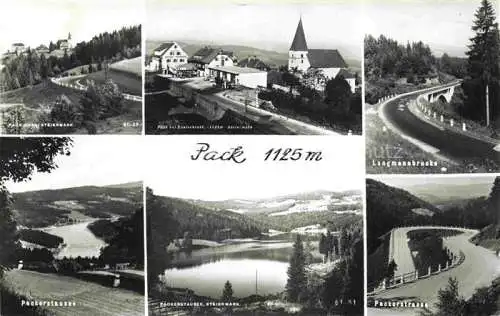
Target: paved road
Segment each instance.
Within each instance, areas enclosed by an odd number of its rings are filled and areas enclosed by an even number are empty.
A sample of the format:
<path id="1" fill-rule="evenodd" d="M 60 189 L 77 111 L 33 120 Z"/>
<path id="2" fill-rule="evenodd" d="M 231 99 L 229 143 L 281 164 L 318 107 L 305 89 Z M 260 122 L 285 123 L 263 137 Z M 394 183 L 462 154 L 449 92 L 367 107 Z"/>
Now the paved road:
<path id="1" fill-rule="evenodd" d="M 238 114 L 246 117 L 261 124 L 266 124 L 273 125 L 289 134 L 304 135 L 339 135 L 338 133 L 312 125 L 274 113 L 251 106 L 246 106 L 243 104 L 224 97 L 220 93 L 213 95 L 203 95 L 216 102 L 221 106 L 227 109 L 229 109 Z"/>
<path id="2" fill-rule="evenodd" d="M 86 316 L 90 315 L 109 316 L 121 315 L 126 316 L 134 316 L 144 315 L 144 297 L 137 293 L 117 288 L 112 288 L 74 278 L 53 274 L 47 274 L 24 270 L 12 270 L 7 273 L 5 280 L 7 285 L 12 288 L 18 293 L 25 295 L 34 300 L 45 301 L 57 300 L 58 301 L 69 301 L 76 302 L 77 307 L 50 307 L 49 310 L 57 316 Z"/>
<path id="3" fill-rule="evenodd" d="M 379 293 L 374 298 L 394 300 L 415 300 L 427 303 L 432 309 L 437 301 L 437 294 L 438 290 L 447 286 L 449 277 L 456 277 L 459 283 L 459 293 L 466 299 L 470 298 L 478 287 L 487 286 L 491 285 L 491 281 L 495 279 L 500 273 L 500 258 L 497 257 L 494 252 L 482 247 L 470 243 L 469 239 L 477 232 L 473 230 L 462 230 L 464 233 L 444 239 L 444 245 L 454 251 L 462 250 L 465 255 L 465 259 L 463 263 L 449 270 L 427 278 Z M 389 309 L 387 314 L 412 315 L 418 315 L 419 310 L 415 309 Z M 375 309 L 369 308 L 369 315 L 376 315 L 384 313 L 385 309 Z M 404 229 L 407 231 L 417 229 L 415 228 Z M 420 227 L 427 230 L 430 227 Z"/>
<path id="4" fill-rule="evenodd" d="M 397 268 L 395 272 L 395 275 L 407 274 L 416 270 L 410 250 L 408 246 L 408 239 L 407 235 L 408 229 L 393 229 L 390 238 L 389 261 L 394 260 L 397 265 Z"/>
<path id="5" fill-rule="evenodd" d="M 479 140 L 451 130 L 440 128 L 437 126 L 423 121 L 418 118 L 406 108 L 400 109 L 399 106 L 404 99 L 416 99 L 419 94 L 414 94 L 403 99 L 397 99 L 388 102 L 380 108 L 382 116 L 390 122 L 401 134 L 417 140 L 420 144 L 421 148 L 434 154 L 440 155 L 459 163 L 465 162 L 481 161 L 486 158 L 500 164 L 500 153 L 493 148 L 496 146 L 486 141 Z"/>

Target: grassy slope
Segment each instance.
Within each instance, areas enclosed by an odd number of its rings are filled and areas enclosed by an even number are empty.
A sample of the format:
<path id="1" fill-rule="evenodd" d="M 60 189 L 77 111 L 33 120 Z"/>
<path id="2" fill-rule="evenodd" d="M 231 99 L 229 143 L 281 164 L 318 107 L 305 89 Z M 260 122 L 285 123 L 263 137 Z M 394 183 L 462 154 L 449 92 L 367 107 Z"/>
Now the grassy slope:
<path id="1" fill-rule="evenodd" d="M 45 274 L 36 272 L 21 270 L 13 270 L 7 273 L 6 280 L 7 285 L 18 293 L 32 298 L 38 300 L 48 300 L 71 301 L 77 303 L 77 307 L 52 307 L 48 309 L 56 315 L 70 315 L 74 316 L 87 315 L 144 315 L 144 296 L 130 291 L 106 287 L 96 284 L 69 277 L 52 274 Z"/>

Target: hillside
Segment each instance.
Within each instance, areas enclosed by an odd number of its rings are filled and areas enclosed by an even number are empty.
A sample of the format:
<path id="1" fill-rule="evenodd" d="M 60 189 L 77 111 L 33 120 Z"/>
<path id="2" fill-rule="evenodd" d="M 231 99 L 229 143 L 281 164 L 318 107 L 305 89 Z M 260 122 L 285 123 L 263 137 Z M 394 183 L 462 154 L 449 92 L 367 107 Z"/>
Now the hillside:
<path id="1" fill-rule="evenodd" d="M 242 45 L 234 45 L 222 44 L 218 45 L 212 44 L 213 47 L 217 46 L 225 50 L 232 51 L 239 60 L 249 57 L 255 56 L 257 58 L 270 66 L 286 66 L 288 63 L 288 51 L 278 51 L 268 50 Z M 200 43 L 188 43 L 180 41 L 177 41 L 188 55 L 191 56 L 199 49 L 206 46 Z M 361 69 L 361 61 L 351 58 L 347 58 L 345 53 L 343 54 L 346 62 L 348 63 L 349 67 L 356 71 Z M 151 54 L 155 48 L 165 41 L 154 40 L 146 41 L 146 54 Z"/>
<path id="2" fill-rule="evenodd" d="M 233 234 L 233 238 L 243 238 L 256 237 L 260 236 L 261 232 L 266 231 L 269 227 L 263 224 L 257 222 L 243 215 L 228 211 L 216 211 L 197 205 L 193 204 L 188 201 L 180 199 L 167 197 L 158 197 L 160 202 L 161 208 L 170 211 L 175 219 L 178 223 L 178 237 L 182 237 L 185 232 L 189 232 L 193 238 L 216 240 L 220 238 L 219 231 L 230 228 Z"/>
<path id="3" fill-rule="evenodd" d="M 43 227 L 70 220 L 77 220 L 89 218 L 104 218 L 114 216 L 126 216 L 132 214 L 138 206 L 142 205 L 142 183 L 138 182 L 123 185 L 123 187 L 119 186 L 88 186 L 51 190 L 32 191 L 13 194 L 14 202 L 13 208 L 16 221 L 21 225 L 29 227 Z"/>
<path id="4" fill-rule="evenodd" d="M 379 238 L 394 228 L 400 226 L 429 224 L 434 222 L 433 217 L 441 211 L 433 205 L 419 198 L 404 190 L 390 186 L 372 179 L 367 179 L 366 183 L 367 231 L 367 253 L 370 254 L 381 244 Z M 420 209 L 424 209 L 430 212 L 416 211 Z"/>

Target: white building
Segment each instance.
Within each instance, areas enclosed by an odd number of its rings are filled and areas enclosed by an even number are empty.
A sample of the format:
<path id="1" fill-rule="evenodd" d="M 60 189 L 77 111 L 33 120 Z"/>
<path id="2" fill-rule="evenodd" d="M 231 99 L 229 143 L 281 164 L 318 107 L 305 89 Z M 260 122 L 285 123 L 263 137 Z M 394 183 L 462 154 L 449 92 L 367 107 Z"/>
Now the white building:
<path id="1" fill-rule="evenodd" d="M 267 87 L 267 72 L 263 71 L 253 68 L 233 66 L 208 66 L 209 76 L 223 79 L 226 85 L 240 85 L 249 88 L 255 89 L 259 87 Z"/>
<path id="2" fill-rule="evenodd" d="M 208 77 L 210 74 L 209 67 L 219 67 L 234 66 L 236 62 L 236 58 L 234 56 L 232 52 L 226 51 L 219 48 L 203 47 L 205 48 L 200 49 L 189 58 L 189 62 L 197 65 L 199 72 L 200 76 Z"/>
<path id="3" fill-rule="evenodd" d="M 148 71 L 161 71 L 165 74 L 170 73 L 175 73 L 176 69 L 181 65 L 186 64 L 189 56 L 181 47 L 178 43 L 174 42 L 165 42 L 155 49 L 153 53 L 152 59 L 148 67 Z"/>
<path id="4" fill-rule="evenodd" d="M 296 71 L 304 73 L 311 69 L 315 69 L 320 70 L 327 80 L 329 79 L 336 78 L 343 69 L 342 75 L 350 85 L 352 93 L 355 91 L 355 87 L 354 76 L 351 74 L 347 75 L 348 71 L 347 70 L 348 66 L 339 51 L 334 49 L 312 49 L 308 48 L 302 22 L 300 18 L 289 52 L 288 67 L 289 71 Z"/>
<path id="5" fill-rule="evenodd" d="M 11 49 L 10 53 L 22 54 L 22 53 L 26 52 L 27 48 L 23 43 L 13 43 Z"/>

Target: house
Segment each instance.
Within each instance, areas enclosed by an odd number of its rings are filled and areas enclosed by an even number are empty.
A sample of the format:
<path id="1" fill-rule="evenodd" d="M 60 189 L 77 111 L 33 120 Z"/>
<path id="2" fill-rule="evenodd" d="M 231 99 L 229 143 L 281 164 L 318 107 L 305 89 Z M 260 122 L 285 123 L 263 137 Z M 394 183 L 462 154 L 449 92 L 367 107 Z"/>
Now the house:
<path id="1" fill-rule="evenodd" d="M 312 69 L 319 70 L 327 80 L 335 78 L 339 75 L 340 71 L 344 69 L 342 76 L 346 79 L 348 71 L 347 70 L 348 66 L 339 51 L 335 49 L 312 49 L 308 48 L 301 17 L 300 19 L 289 51 L 288 66 L 289 71 L 295 71 L 304 73 Z M 347 80 L 351 87 L 351 91 L 355 92 L 355 84 L 354 80 Z M 350 79 L 355 78 L 351 75 L 349 75 Z"/>
<path id="2" fill-rule="evenodd" d="M 13 53 L 18 54 L 18 55 L 23 53 L 27 51 L 27 47 L 22 43 L 13 43 L 11 47 L 11 51 L 9 52 Z"/>
<path id="3" fill-rule="evenodd" d="M 175 73 L 177 68 L 181 65 L 186 64 L 188 60 L 188 55 L 177 42 L 165 42 L 156 48 L 153 52 L 152 60 L 148 66 L 148 71 L 160 71 L 165 74 L 171 73 Z"/>
<path id="4" fill-rule="evenodd" d="M 71 38 L 71 33 L 68 33 L 68 35 L 67 39 L 62 39 L 58 40 L 56 44 L 57 48 L 57 49 L 62 50 L 70 50 L 72 49 Z"/>
<path id="5" fill-rule="evenodd" d="M 239 61 L 237 65 L 240 67 L 248 67 L 257 69 L 262 70 L 268 70 L 271 68 L 265 63 L 259 59 L 255 56 L 250 56 Z"/>
<path id="6" fill-rule="evenodd" d="M 36 49 L 36 51 L 39 55 L 44 54 L 48 54 L 49 52 L 49 48 L 46 46 L 42 44 L 43 45 L 38 46 Z"/>
<path id="7" fill-rule="evenodd" d="M 209 76 L 216 78 L 222 78 L 224 87 L 238 85 L 253 89 L 257 89 L 259 87 L 267 87 L 267 72 L 258 69 L 246 67 L 230 66 L 208 66 Z"/>
<path id="8" fill-rule="evenodd" d="M 209 67 L 217 67 L 234 66 L 236 62 L 236 58 L 234 57 L 233 52 L 223 50 L 219 48 L 213 48 L 205 46 L 205 47 L 200 49 L 196 52 L 193 55 L 188 61 L 193 64 L 197 65 L 198 71 L 200 76 L 208 77 L 210 73 Z"/>

